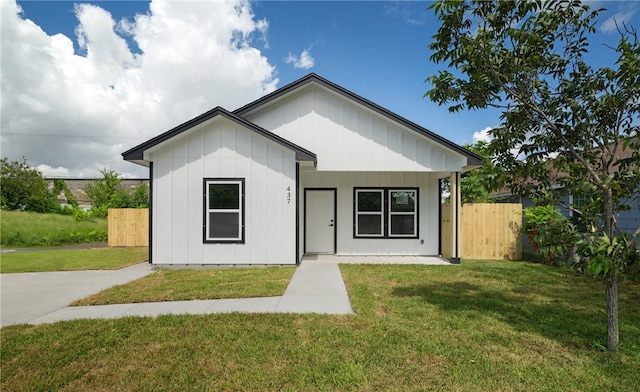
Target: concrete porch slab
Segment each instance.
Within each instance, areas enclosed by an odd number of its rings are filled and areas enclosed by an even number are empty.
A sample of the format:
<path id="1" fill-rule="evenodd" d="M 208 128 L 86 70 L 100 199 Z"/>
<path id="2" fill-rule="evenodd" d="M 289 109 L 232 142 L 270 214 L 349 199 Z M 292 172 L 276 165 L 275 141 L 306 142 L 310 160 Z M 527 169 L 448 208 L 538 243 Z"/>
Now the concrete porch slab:
<path id="1" fill-rule="evenodd" d="M 364 256 L 358 255 L 329 255 L 320 254 L 316 255 L 305 255 L 302 260 L 303 264 L 305 262 L 316 264 L 401 264 L 432 265 L 454 265 L 447 260 L 437 256 L 386 256 L 368 255 Z"/>

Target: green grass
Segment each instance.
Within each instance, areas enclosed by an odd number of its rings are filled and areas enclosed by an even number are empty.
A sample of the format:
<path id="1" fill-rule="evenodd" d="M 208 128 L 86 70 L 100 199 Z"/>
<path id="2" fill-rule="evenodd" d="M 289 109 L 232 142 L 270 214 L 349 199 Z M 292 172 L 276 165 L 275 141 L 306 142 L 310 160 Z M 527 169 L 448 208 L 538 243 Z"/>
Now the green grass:
<path id="1" fill-rule="evenodd" d="M 23 252 L 15 252 L 3 253 L 0 257 L 0 273 L 33 272 L 67 271 L 80 270 L 118 269 L 133 265 L 148 260 L 148 248 L 103 248 L 72 250 L 42 250 Z"/>
<path id="2" fill-rule="evenodd" d="M 7 211 L 1 210 L 0 215 L 0 244 L 4 247 L 13 247 L 17 248 L 28 247 L 45 247 L 107 241 L 108 228 L 106 219 L 96 218 L 90 221 L 75 221 L 72 216 L 55 214 L 45 214 L 29 212 Z"/>
<path id="3" fill-rule="evenodd" d="M 282 296 L 295 270 L 295 267 L 269 267 L 267 268 L 243 268 L 196 270 L 159 270 L 152 274 L 126 284 L 113 287 L 91 296 L 75 302 L 71 305 L 77 306 L 166 301 L 232 298 Z"/>
<path id="4" fill-rule="evenodd" d="M 40 391 L 58 390 L 143 391 L 293 390 L 315 391 L 353 390 L 366 391 L 406 391 L 429 390 L 452 391 L 640 391 L 640 286 L 626 283 L 619 286 L 621 344 L 618 354 L 600 349 L 605 339 L 604 284 L 561 269 L 518 262 L 463 261 L 461 266 L 401 266 L 345 265 L 341 268 L 356 314 L 345 316 L 278 314 L 223 314 L 69 321 L 37 326 L 10 326 L 0 330 L 1 389 Z M 247 279 L 247 288 L 256 283 Z"/>

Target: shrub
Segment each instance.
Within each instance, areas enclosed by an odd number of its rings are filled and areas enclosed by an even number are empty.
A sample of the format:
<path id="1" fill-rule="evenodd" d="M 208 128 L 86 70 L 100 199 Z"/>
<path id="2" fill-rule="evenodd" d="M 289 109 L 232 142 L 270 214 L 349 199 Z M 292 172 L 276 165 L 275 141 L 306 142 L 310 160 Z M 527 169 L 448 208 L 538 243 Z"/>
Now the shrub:
<path id="1" fill-rule="evenodd" d="M 558 264 L 568 261 L 576 243 L 578 238 L 574 225 L 557 209 L 550 205 L 529 207 L 524 209 L 525 224 L 523 226 L 523 231 L 527 234 L 529 241 L 533 246 L 534 254 L 536 260 L 549 264 Z"/>

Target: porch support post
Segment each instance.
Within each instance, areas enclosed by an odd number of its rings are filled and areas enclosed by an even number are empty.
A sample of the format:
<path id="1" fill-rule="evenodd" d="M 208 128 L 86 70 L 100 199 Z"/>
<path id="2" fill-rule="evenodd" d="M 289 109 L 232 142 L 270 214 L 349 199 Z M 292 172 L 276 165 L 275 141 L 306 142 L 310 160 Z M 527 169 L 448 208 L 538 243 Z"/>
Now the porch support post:
<path id="1" fill-rule="evenodd" d="M 450 178 L 450 202 L 452 225 L 451 224 L 452 230 L 452 251 L 450 260 L 452 264 L 460 264 L 461 254 L 461 240 L 460 219 L 461 201 L 460 188 L 461 172 L 452 172 Z"/>

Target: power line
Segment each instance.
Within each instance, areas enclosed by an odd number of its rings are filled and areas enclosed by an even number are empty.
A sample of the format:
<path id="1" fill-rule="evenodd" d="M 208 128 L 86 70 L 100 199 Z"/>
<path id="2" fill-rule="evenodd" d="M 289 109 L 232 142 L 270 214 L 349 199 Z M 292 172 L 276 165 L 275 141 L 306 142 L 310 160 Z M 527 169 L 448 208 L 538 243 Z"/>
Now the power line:
<path id="1" fill-rule="evenodd" d="M 127 139 L 147 139 L 150 137 L 138 136 L 139 137 L 133 136 L 124 136 L 102 135 L 81 135 L 59 134 L 45 134 L 31 133 L 13 132 L 9 132 L 1 131 L 0 135 L 23 136 L 51 137 L 59 137 L 82 138 L 104 138 Z"/>

